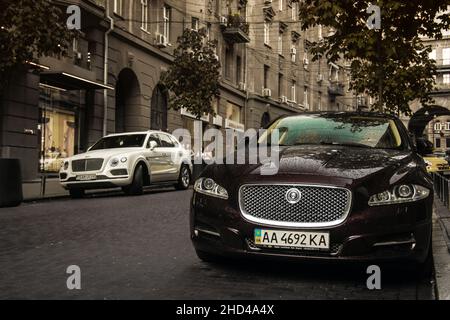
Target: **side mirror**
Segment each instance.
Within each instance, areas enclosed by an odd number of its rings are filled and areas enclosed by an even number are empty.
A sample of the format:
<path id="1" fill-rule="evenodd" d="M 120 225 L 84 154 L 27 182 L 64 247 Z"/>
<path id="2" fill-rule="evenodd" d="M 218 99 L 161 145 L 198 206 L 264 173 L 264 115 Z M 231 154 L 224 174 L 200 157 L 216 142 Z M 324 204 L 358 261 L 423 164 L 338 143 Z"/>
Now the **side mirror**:
<path id="1" fill-rule="evenodd" d="M 417 143 L 417 153 L 422 156 L 425 156 L 433 153 L 433 144 L 429 141 L 425 139 L 416 139 Z"/>
<path id="2" fill-rule="evenodd" d="M 414 152 L 418 152 L 417 147 L 417 142 L 416 138 L 414 134 L 410 134 L 409 136 L 410 136 L 412 143 L 412 148 Z"/>
<path id="3" fill-rule="evenodd" d="M 150 141 L 149 146 L 150 151 L 153 151 L 158 145 L 156 141 Z"/>

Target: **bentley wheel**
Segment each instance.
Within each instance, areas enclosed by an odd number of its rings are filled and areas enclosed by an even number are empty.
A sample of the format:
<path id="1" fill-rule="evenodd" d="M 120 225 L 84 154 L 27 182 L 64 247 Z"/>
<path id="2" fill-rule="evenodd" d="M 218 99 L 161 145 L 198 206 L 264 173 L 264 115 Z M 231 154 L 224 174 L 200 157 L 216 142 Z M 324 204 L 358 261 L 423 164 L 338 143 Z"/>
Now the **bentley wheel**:
<path id="1" fill-rule="evenodd" d="M 175 187 L 176 187 L 177 190 L 184 190 L 188 189 L 191 181 L 191 173 L 188 166 L 186 165 L 182 165 L 180 172 L 180 176 L 179 177 L 178 182 Z"/>
<path id="2" fill-rule="evenodd" d="M 135 170 L 132 183 L 128 186 L 124 187 L 123 190 L 127 195 L 142 195 L 143 193 L 143 170 L 144 172 L 142 165 L 138 165 L 136 169 Z"/>

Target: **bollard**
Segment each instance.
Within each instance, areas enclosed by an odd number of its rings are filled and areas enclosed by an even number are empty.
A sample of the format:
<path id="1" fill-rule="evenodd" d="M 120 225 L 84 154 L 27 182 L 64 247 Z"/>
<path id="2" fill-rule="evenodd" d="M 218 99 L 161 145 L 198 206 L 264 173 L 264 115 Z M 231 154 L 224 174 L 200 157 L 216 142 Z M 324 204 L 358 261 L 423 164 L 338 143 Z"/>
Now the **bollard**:
<path id="1" fill-rule="evenodd" d="M 14 207 L 20 205 L 23 200 L 22 183 L 21 168 L 19 159 L 0 159 L 0 207 Z"/>

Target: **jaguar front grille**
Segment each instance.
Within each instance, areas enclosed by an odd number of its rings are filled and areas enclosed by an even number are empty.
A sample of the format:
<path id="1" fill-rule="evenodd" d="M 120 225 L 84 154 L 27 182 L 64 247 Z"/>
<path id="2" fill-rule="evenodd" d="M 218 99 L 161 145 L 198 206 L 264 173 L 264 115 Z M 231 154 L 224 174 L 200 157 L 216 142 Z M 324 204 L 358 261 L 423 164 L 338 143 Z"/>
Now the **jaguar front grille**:
<path id="1" fill-rule="evenodd" d="M 240 188 L 239 195 L 240 208 L 243 215 L 247 220 L 261 224 L 270 225 L 292 227 L 310 227 L 308 228 L 333 226 L 342 223 L 346 218 L 350 210 L 352 201 L 352 195 L 349 189 L 333 187 L 285 184 L 281 185 L 266 184 L 268 185 L 245 185 Z M 289 192 L 294 192 L 294 196 L 291 200 L 288 196 Z"/>

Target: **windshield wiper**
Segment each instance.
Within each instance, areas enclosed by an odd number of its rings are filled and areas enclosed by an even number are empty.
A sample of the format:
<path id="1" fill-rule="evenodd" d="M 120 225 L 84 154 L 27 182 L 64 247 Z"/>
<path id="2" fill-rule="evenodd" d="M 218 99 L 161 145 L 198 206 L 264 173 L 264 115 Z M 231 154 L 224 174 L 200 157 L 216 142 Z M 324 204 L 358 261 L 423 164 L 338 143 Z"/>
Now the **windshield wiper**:
<path id="1" fill-rule="evenodd" d="M 340 142 L 322 142 L 319 144 L 323 145 L 327 145 L 342 146 L 356 147 L 361 148 L 368 148 L 372 149 L 375 148 L 364 144 L 352 142 L 338 143 Z"/>

